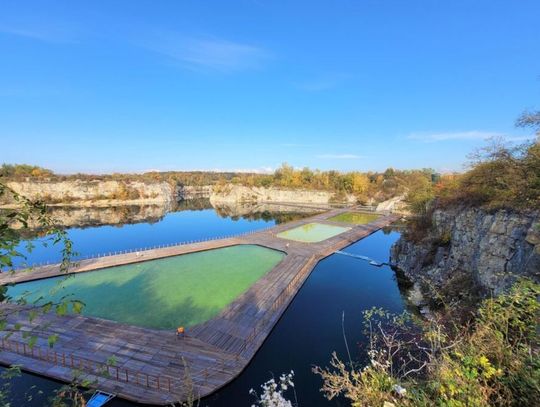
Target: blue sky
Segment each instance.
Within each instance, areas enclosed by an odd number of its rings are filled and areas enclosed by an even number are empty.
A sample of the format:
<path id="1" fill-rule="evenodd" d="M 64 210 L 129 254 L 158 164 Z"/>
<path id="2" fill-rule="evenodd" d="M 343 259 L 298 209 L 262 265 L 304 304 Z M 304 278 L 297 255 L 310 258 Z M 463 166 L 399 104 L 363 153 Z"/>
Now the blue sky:
<path id="1" fill-rule="evenodd" d="M 0 6 L 0 162 L 39 164 L 62 173 L 193 169 L 260 170 L 276 168 L 281 162 L 321 169 L 356 170 L 431 167 L 440 170 L 461 170 L 469 152 L 484 144 L 487 137 L 502 136 L 518 142 L 531 133 L 514 127 L 514 120 L 523 109 L 540 108 L 540 1 L 335 0 L 331 1 L 283 1 L 279 0 L 221 1 L 1 1 Z"/>

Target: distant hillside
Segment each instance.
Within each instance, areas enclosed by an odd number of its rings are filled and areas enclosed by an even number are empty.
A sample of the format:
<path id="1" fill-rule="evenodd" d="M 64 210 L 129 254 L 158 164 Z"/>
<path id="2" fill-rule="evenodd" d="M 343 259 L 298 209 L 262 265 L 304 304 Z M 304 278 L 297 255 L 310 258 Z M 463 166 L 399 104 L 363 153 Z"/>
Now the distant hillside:
<path id="1" fill-rule="evenodd" d="M 105 193 L 95 192 L 96 199 L 132 200 L 156 198 L 156 190 L 146 193 L 141 185 L 169 184 L 173 196 L 191 192 L 190 187 L 199 187 L 204 189 L 194 190 L 195 196 L 209 195 L 210 188 L 220 194 L 232 185 L 244 186 L 260 192 L 265 189 L 282 190 L 324 191 L 329 194 L 327 201 L 351 201 L 351 196 L 356 201 L 367 204 L 378 203 L 397 196 L 408 195 L 411 191 L 430 190 L 439 179 L 439 175 L 430 169 L 400 171 L 390 168 L 383 172 L 345 172 L 312 170 L 308 168 L 295 169 L 285 163 L 272 174 L 191 171 L 181 172 L 150 172 L 142 174 L 122 174 L 118 173 L 105 175 L 83 174 L 63 175 L 55 174 L 50 170 L 30 165 L 17 165 L 3 164 L 0 168 L 0 182 L 14 182 L 26 185 L 20 190 L 37 191 L 48 188 L 50 193 L 43 192 L 41 198 L 48 202 L 55 203 L 70 200 L 70 195 L 76 200 L 93 198 L 84 198 L 88 188 L 98 191 L 102 189 L 99 184 L 108 185 Z M 60 192 L 55 194 L 46 185 L 65 183 L 60 187 L 55 188 Z M 84 192 L 69 190 L 76 182 Z M 34 188 L 27 184 L 36 184 Z M 293 196 L 291 192 L 284 196 Z"/>

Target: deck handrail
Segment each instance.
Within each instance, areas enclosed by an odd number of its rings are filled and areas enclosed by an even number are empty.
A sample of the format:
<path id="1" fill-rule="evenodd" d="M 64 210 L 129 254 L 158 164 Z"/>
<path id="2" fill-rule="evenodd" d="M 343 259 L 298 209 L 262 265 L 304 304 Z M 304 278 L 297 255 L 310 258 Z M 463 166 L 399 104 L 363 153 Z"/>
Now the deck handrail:
<path id="1" fill-rule="evenodd" d="M 274 311 L 285 303 L 293 298 L 290 294 L 296 284 L 305 282 L 303 279 L 306 274 L 312 270 L 314 265 L 318 262 L 318 257 L 313 254 L 301 269 L 289 282 L 281 291 L 274 300 L 270 309 L 272 311 Z M 248 336 L 244 340 L 244 342 L 237 355 L 241 355 L 250 343 L 254 341 L 259 333 L 275 318 L 275 314 L 260 319 Z"/>
<path id="2" fill-rule="evenodd" d="M 74 258 L 73 262 L 77 262 L 86 260 L 90 260 L 124 254 L 140 252 L 142 253 L 153 250 L 187 245 L 225 239 L 239 238 L 265 232 L 274 227 L 273 225 L 265 228 L 253 230 L 235 234 L 216 236 L 200 239 L 190 240 L 179 242 L 155 245 L 142 248 L 139 248 L 120 250 L 88 255 Z M 23 265 L 15 267 L 15 270 L 18 270 L 49 266 L 59 265 L 61 263 L 54 261 L 46 261 L 44 262 L 36 262 L 29 265 Z"/>
<path id="3" fill-rule="evenodd" d="M 123 368 L 109 364 L 105 362 L 98 362 L 77 356 L 72 353 L 59 352 L 55 351 L 48 347 L 33 346 L 3 337 L 0 343 L 0 347 L 4 350 L 47 362 L 62 367 L 81 370 L 96 376 L 133 384 L 143 387 L 160 391 L 167 391 L 170 393 L 174 386 L 170 377 L 161 376 L 138 372 L 127 368 Z"/>

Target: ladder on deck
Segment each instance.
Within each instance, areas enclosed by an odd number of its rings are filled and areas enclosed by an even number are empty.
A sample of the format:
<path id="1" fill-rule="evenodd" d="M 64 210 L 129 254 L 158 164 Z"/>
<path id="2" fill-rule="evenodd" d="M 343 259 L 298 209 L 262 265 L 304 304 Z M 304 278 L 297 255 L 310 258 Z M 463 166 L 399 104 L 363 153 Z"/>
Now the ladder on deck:
<path id="1" fill-rule="evenodd" d="M 96 390 L 90 399 L 87 403 L 87 407 L 101 407 L 103 406 L 113 398 L 115 397 L 115 395 L 98 390 Z"/>

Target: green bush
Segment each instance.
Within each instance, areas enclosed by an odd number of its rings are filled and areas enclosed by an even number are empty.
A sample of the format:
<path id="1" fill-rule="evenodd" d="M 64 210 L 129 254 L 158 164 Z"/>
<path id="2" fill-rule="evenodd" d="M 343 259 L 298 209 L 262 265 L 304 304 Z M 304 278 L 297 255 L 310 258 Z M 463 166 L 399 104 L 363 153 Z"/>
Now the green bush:
<path id="1" fill-rule="evenodd" d="M 452 317 L 455 313 L 440 314 L 428 320 L 414 321 L 407 315 L 395 317 L 378 308 L 365 312 L 366 330 L 370 339 L 369 357 L 370 363 L 362 368 L 347 365 L 333 355 L 330 369 L 314 368 L 315 372 L 323 377 L 324 382 L 322 390 L 329 399 L 343 394 L 354 406 L 383 406 L 385 402 L 392 403 L 396 406 L 443 406 L 447 407 L 530 406 L 540 405 L 540 363 L 538 330 L 540 321 L 540 286 L 526 279 L 516 283 L 508 293 L 482 302 L 472 323 L 463 325 Z"/>

